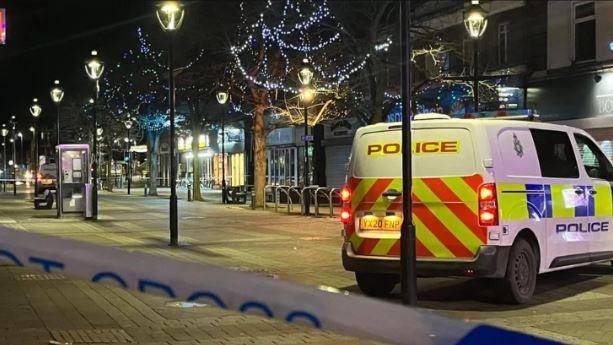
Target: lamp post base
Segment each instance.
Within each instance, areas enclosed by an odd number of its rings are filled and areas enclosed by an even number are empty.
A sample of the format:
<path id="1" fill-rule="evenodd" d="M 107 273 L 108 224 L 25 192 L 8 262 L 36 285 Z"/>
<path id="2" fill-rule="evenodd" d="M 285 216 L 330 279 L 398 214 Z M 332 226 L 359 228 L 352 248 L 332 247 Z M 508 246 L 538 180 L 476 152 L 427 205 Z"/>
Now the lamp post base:
<path id="1" fill-rule="evenodd" d="M 178 199 L 176 194 L 171 194 L 170 199 L 170 203 L 169 207 L 170 209 L 170 241 L 169 246 L 178 246 L 178 216 L 177 211 L 178 213 L 177 201 Z"/>

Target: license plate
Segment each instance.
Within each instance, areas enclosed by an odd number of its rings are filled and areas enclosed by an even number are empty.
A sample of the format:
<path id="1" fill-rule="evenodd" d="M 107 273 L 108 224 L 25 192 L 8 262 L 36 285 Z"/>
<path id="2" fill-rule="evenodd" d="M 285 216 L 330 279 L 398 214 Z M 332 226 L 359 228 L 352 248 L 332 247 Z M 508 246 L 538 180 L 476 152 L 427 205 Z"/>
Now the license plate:
<path id="1" fill-rule="evenodd" d="M 392 231 L 399 231 L 401 227 L 402 218 L 395 216 L 378 217 L 376 216 L 365 216 L 360 219 L 360 230 L 369 230 Z"/>

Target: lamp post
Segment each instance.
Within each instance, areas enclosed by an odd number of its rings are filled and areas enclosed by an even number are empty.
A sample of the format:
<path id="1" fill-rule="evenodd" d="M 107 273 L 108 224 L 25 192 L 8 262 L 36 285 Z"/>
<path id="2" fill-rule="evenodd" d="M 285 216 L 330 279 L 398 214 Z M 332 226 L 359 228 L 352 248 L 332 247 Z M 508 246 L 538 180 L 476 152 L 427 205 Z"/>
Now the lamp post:
<path id="1" fill-rule="evenodd" d="M 128 146 L 127 153 L 128 157 L 127 176 L 127 194 L 130 195 L 131 189 L 131 154 L 130 149 L 131 151 L 130 131 L 133 125 L 133 121 L 128 117 L 128 120 L 125 121 L 124 124 L 127 130 L 127 148 Z"/>
<path id="2" fill-rule="evenodd" d="M 56 156 L 56 184 L 57 218 L 62 218 L 62 204 L 63 200 L 62 185 L 62 175 L 60 166 L 60 162 L 61 158 L 60 155 L 59 146 L 61 142 L 60 127 L 60 111 L 59 107 L 62 100 L 64 96 L 64 91 L 59 85 L 59 80 L 55 80 L 54 85 L 50 91 L 50 95 L 52 100 L 56 106 L 57 117 L 56 122 L 57 141 Z"/>
<path id="3" fill-rule="evenodd" d="M 91 52 L 91 56 L 85 63 L 85 70 L 89 78 L 94 81 L 95 87 L 94 98 L 90 99 L 90 103 L 97 102 L 100 89 L 99 80 L 104 70 L 104 63 L 97 58 L 98 53 L 95 50 Z M 92 154 L 93 158 L 92 167 L 92 182 L 93 186 L 92 191 L 92 219 L 96 220 L 98 216 L 97 169 L 98 162 L 97 155 L 97 137 L 94 133 L 93 147 Z M 96 104 L 92 104 L 92 108 L 94 129 L 97 131 Z"/>
<path id="4" fill-rule="evenodd" d="M 302 62 L 302 66 L 298 74 L 299 81 L 301 82 L 302 86 L 300 94 L 300 99 L 303 105 L 304 119 L 304 176 L 303 181 L 305 189 L 310 185 L 309 172 L 309 163 L 308 150 L 309 146 L 308 129 L 308 105 L 310 105 L 314 98 L 315 94 L 314 90 L 310 88 L 310 86 L 314 73 L 311 67 L 310 67 L 308 59 L 304 58 Z M 304 215 L 310 215 L 310 194 L 307 193 L 306 197 L 304 197 Z"/>
<path id="5" fill-rule="evenodd" d="M 36 197 L 38 194 L 38 165 L 39 161 L 38 142 L 38 132 L 37 123 L 38 118 L 42 112 L 42 108 L 38 104 L 38 99 L 34 97 L 32 104 L 29 109 L 31 114 L 34 118 L 33 137 L 35 148 L 34 176 L 35 180 L 34 187 L 34 196 Z"/>
<path id="6" fill-rule="evenodd" d="M 16 195 L 16 182 L 17 170 L 16 172 L 17 166 L 16 147 L 15 132 L 17 123 L 16 118 L 13 114 L 9 122 L 11 125 L 11 135 L 10 142 L 12 146 L 12 159 L 10 163 L 9 164 L 11 168 L 12 173 L 13 185 L 13 194 Z"/>
<path id="7" fill-rule="evenodd" d="M 156 14 L 163 31 L 167 32 L 169 40 L 168 60 L 169 96 L 170 130 L 170 148 L 171 180 L 171 191 L 169 207 L 170 215 L 170 246 L 178 246 L 178 218 L 176 186 L 177 176 L 176 156 L 175 147 L 175 87 L 173 71 L 174 67 L 173 54 L 174 33 L 181 27 L 185 12 L 180 3 L 172 1 L 161 3 L 156 10 Z"/>
<path id="8" fill-rule="evenodd" d="M 479 60 L 478 62 L 479 54 L 479 40 L 484 33 L 487 26 L 486 12 L 478 5 L 478 1 L 474 0 L 471 6 L 465 14 L 464 25 L 469 36 L 473 41 L 473 91 L 475 108 L 475 112 L 479 112 Z"/>
<path id="9" fill-rule="evenodd" d="M 222 202 L 223 204 L 227 203 L 227 196 L 225 174 L 225 167 L 226 163 L 225 154 L 225 121 L 223 112 L 222 111 L 221 121 L 222 141 L 221 148 L 222 154 L 221 152 L 222 164 L 222 179 L 221 183 L 222 187 Z M 216 97 L 218 102 L 222 107 L 227 102 L 228 98 L 228 93 L 222 90 L 217 92 Z"/>
<path id="10" fill-rule="evenodd" d="M 20 150 L 18 155 L 20 163 L 25 163 L 25 161 L 23 158 L 24 153 L 23 146 L 23 133 L 19 131 L 17 135 L 20 141 Z"/>
<path id="11" fill-rule="evenodd" d="M 416 265 L 415 228 L 413 224 L 412 207 L 412 162 L 411 109 L 411 38 L 410 34 L 411 22 L 410 10 L 411 6 L 410 0 L 402 0 L 400 5 L 401 39 L 402 44 L 401 55 L 402 117 L 402 133 L 401 137 L 402 149 L 402 189 L 401 193 L 391 190 L 386 193 L 396 192 L 394 197 L 403 197 L 402 205 L 403 219 L 401 224 L 400 243 L 400 282 L 402 303 L 406 305 L 415 305 L 417 300 Z"/>
<path id="12" fill-rule="evenodd" d="M 29 130 L 32 134 L 32 139 L 30 145 L 30 151 L 32 151 L 32 148 L 34 144 L 33 140 L 34 141 L 36 137 L 35 129 L 34 126 L 30 126 Z M 31 160 L 30 164 L 30 168 L 31 167 L 33 163 Z M 24 154 L 25 156 L 25 153 Z M 30 182 L 31 184 L 31 181 Z"/>
<path id="13" fill-rule="evenodd" d="M 6 128 L 6 124 L 2 124 L 2 127 L 1 134 L 3 138 L 3 144 L 2 142 L 3 150 L 3 171 L 2 175 L 3 179 L 6 179 L 7 165 L 6 146 L 6 137 L 10 131 Z"/>

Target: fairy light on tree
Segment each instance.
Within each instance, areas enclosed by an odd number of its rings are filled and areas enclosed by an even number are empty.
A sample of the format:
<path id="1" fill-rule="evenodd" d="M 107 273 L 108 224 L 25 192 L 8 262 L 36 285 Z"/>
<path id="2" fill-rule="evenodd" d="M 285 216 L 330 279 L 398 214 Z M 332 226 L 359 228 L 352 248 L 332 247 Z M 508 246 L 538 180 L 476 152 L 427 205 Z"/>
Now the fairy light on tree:
<path id="1" fill-rule="evenodd" d="M 255 150 L 255 176 L 256 204 L 260 207 L 263 203 L 263 191 L 265 186 L 266 138 L 268 132 L 277 126 L 294 125 L 304 122 L 306 116 L 310 127 L 326 119 L 347 115 L 348 111 L 346 102 L 355 98 L 345 96 L 349 93 L 347 83 L 349 78 L 363 68 L 368 60 L 369 54 L 362 56 L 348 56 L 344 53 L 343 28 L 331 12 L 326 1 L 318 3 L 305 0 L 286 0 L 282 3 L 269 1 L 261 12 L 251 14 L 243 2 L 241 6 L 241 21 L 238 27 L 238 42 L 230 48 L 237 74 L 242 77 L 247 87 L 243 91 L 243 103 L 251 103 L 254 126 Z M 311 84 L 318 96 L 316 102 L 309 106 L 308 116 L 300 104 L 299 97 L 301 84 L 297 77 L 303 59 L 308 59 L 313 69 L 313 79 Z M 265 119 L 266 114 L 271 116 Z"/>
<path id="2" fill-rule="evenodd" d="M 101 93 L 101 101 L 109 117 L 109 122 L 116 123 L 120 129 L 127 113 L 134 115 L 136 123 L 147 139 L 148 172 L 153 182 L 158 173 L 158 158 L 161 135 L 170 127 L 167 111 L 168 88 L 163 77 L 167 70 L 166 59 L 166 51 L 162 49 L 155 49 L 149 41 L 148 36 L 139 26 L 136 31 L 136 47 L 126 50 L 117 61 L 107 67 L 107 71 L 101 81 L 104 86 Z M 183 66 L 181 70 L 187 70 L 204 57 L 204 50 L 200 50 L 193 59 Z M 157 183 L 150 183 L 150 195 L 157 195 Z M 177 124 L 184 122 L 184 114 L 177 114 L 176 119 Z M 183 91 L 180 87 L 176 91 Z"/>

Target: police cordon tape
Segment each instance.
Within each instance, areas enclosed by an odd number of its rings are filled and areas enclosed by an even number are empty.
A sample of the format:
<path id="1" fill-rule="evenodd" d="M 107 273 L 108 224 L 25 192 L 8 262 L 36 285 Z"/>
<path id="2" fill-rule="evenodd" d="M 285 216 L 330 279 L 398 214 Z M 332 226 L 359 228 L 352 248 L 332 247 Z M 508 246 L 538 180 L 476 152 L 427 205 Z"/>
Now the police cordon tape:
<path id="1" fill-rule="evenodd" d="M 425 310 L 407 307 L 343 292 L 330 288 L 319 288 L 263 277 L 255 274 L 175 260 L 162 256 L 125 251 L 120 249 L 51 236 L 15 230 L 0 228 L 0 260 L 20 266 L 34 266 L 42 269 L 46 272 L 63 273 L 95 282 L 113 283 L 121 287 L 147 293 L 159 294 L 174 299 L 204 303 L 222 308 L 310 325 L 316 328 L 337 332 L 355 337 L 372 339 L 394 344 L 437 345 L 460 344 L 557 344 L 550 341 L 490 326 L 450 319 Z"/>

